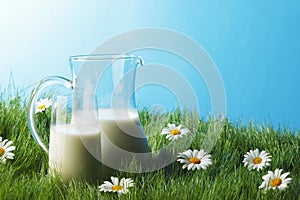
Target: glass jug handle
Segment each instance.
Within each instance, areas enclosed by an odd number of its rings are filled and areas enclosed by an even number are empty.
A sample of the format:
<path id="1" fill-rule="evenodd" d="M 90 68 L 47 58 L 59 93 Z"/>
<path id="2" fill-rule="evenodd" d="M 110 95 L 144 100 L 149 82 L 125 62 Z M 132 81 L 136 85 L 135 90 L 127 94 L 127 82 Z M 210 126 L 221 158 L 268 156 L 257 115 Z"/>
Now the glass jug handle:
<path id="1" fill-rule="evenodd" d="M 38 83 L 35 86 L 31 93 L 29 101 L 28 112 L 28 124 L 32 135 L 36 142 L 48 153 L 48 149 L 44 143 L 42 141 L 37 130 L 36 122 L 35 109 L 36 99 L 38 96 L 46 87 L 54 85 L 59 85 L 63 86 L 68 89 L 72 89 L 72 81 L 69 80 L 63 77 L 57 76 L 50 76 L 43 79 Z"/>

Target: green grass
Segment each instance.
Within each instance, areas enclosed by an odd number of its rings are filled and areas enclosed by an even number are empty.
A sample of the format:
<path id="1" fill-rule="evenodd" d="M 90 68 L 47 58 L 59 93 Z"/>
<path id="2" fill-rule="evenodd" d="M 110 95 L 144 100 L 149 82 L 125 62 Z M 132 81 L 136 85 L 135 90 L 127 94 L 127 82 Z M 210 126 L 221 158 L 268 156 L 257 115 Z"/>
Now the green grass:
<path id="1" fill-rule="evenodd" d="M 135 180 L 135 185 L 128 194 L 123 195 L 118 199 L 277 199 L 300 199 L 300 135 L 298 131 L 293 131 L 287 128 L 276 129 L 270 125 L 258 125 L 250 122 L 245 125 L 241 122 L 233 123 L 226 120 L 220 126 L 220 136 L 211 150 L 213 164 L 207 170 L 191 171 L 181 170 L 181 163 L 175 162 L 162 169 L 152 172 L 140 174 L 118 173 L 117 177 L 130 177 Z M 98 184 L 90 184 L 83 181 L 75 180 L 64 182 L 57 178 L 47 175 L 48 165 L 48 156 L 35 142 L 31 136 L 27 123 L 27 105 L 20 97 L 5 99 L 2 94 L 0 98 L 0 136 L 13 141 L 16 147 L 14 160 L 8 160 L 6 164 L 0 164 L 0 199 L 116 199 L 117 195 L 113 193 L 103 193 L 98 190 Z M 190 148 L 201 149 L 207 133 L 213 120 L 202 121 L 193 115 L 176 112 L 159 115 L 150 114 L 146 109 L 140 112 L 141 121 L 149 138 L 149 142 L 153 151 L 157 151 L 170 142 L 159 134 L 162 128 L 166 126 L 168 122 L 183 124 L 196 134 Z M 257 188 L 262 182 L 262 176 L 266 174 L 269 169 L 273 171 L 277 168 L 282 168 L 284 172 L 291 172 L 289 176 L 293 178 L 289 188 L 282 192 L 270 191 L 265 194 Z M 243 156 L 248 150 L 257 148 L 268 151 L 273 158 L 270 166 L 261 171 L 250 171 L 242 165 Z"/>

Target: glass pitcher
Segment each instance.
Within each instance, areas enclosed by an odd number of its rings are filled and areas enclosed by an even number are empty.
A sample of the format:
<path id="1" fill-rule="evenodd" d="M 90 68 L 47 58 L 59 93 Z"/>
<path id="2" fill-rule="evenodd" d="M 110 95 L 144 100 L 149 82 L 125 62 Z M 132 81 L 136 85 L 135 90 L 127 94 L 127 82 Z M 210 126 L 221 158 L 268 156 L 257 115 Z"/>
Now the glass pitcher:
<path id="1" fill-rule="evenodd" d="M 135 102 L 135 84 L 136 68 L 142 65 L 142 59 L 131 55 L 111 55 L 98 54 L 94 55 L 88 55 L 70 56 L 69 61 L 71 68 L 72 76 L 71 80 L 57 76 L 53 76 L 47 77 L 39 82 L 34 88 L 31 94 L 29 103 L 28 122 L 32 135 L 35 140 L 49 155 L 49 173 L 60 173 L 65 179 L 76 178 L 82 178 L 92 180 L 102 180 L 109 177 L 118 170 L 123 171 L 129 163 L 136 158 L 135 154 L 151 152 L 146 136 L 142 128 L 139 120 Z M 43 139 L 37 128 L 36 111 L 36 105 L 45 90 L 46 87 L 52 89 L 52 108 L 49 145 Z M 67 91 L 68 95 L 60 90 L 55 90 L 58 86 L 63 87 Z"/>

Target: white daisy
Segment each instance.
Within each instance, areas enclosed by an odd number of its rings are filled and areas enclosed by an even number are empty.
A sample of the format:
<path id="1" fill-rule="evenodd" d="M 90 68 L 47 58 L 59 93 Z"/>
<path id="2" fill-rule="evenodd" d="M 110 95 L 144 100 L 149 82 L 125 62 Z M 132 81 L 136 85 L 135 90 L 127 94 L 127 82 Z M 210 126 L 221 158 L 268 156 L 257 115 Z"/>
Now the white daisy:
<path id="1" fill-rule="evenodd" d="M 268 171 L 268 174 L 263 176 L 262 179 L 263 179 L 263 183 L 258 187 L 261 188 L 265 188 L 265 190 L 274 189 L 278 189 L 281 191 L 288 187 L 287 184 L 291 183 L 292 178 L 287 178 L 290 172 L 287 172 L 281 175 L 282 169 L 275 169 L 275 170 L 274 174 L 272 171 Z"/>
<path id="2" fill-rule="evenodd" d="M 248 154 L 244 155 L 244 161 L 243 159 L 244 166 L 247 166 L 248 164 L 248 169 L 250 170 L 257 169 L 257 171 L 261 170 L 262 169 L 266 166 L 268 166 L 270 165 L 271 157 L 267 152 L 263 150 L 261 153 L 258 148 L 254 150 L 249 150 L 251 151 L 246 153 Z"/>
<path id="3" fill-rule="evenodd" d="M 42 112 L 46 110 L 47 108 L 51 106 L 52 102 L 49 98 L 44 98 L 46 99 L 42 99 L 36 103 L 36 106 L 35 113 Z"/>
<path id="4" fill-rule="evenodd" d="M 134 186 L 133 180 L 129 178 L 122 178 L 119 183 L 119 179 L 116 177 L 111 177 L 111 181 L 113 182 L 105 181 L 104 180 L 104 185 L 103 183 L 100 187 L 99 185 L 100 191 L 109 192 L 117 192 L 118 194 L 119 195 L 127 193 L 129 190 L 127 189 Z"/>
<path id="5" fill-rule="evenodd" d="M 0 137 L 0 162 L 5 163 L 6 161 L 6 159 L 13 159 L 14 157 L 14 153 L 10 152 L 14 150 L 15 150 L 15 146 L 11 146 L 12 142 L 13 141 L 9 141 L 6 139 L 2 141 L 2 137 Z"/>
<path id="6" fill-rule="evenodd" d="M 189 149 L 189 150 L 182 152 L 184 153 L 179 153 L 178 157 L 181 158 L 177 160 L 177 161 L 184 164 L 182 168 L 183 169 L 187 168 L 187 170 L 193 169 L 192 170 L 198 169 L 197 170 L 201 169 L 206 169 L 208 166 L 212 164 L 211 157 L 211 155 L 206 153 L 204 150 L 199 150 L 201 151 L 195 150 L 193 150 L 193 151 Z"/>
<path id="7" fill-rule="evenodd" d="M 163 128 L 162 132 L 160 133 L 163 135 L 167 135 L 166 138 L 170 140 L 177 140 L 178 138 L 183 136 L 190 132 L 189 129 L 185 128 L 182 128 L 182 125 L 177 126 L 174 124 L 172 124 L 168 123 L 168 128 Z"/>

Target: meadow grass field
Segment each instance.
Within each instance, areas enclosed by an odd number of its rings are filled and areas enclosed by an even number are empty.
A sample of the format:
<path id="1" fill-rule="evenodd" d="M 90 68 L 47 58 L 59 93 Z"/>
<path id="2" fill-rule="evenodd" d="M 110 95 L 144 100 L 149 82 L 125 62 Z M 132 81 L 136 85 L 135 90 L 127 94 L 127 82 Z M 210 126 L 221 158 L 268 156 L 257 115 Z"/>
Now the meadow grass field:
<path id="1" fill-rule="evenodd" d="M 163 168 L 152 172 L 136 174 L 126 172 L 120 172 L 115 176 L 120 177 L 132 178 L 135 184 L 128 193 L 119 196 L 115 193 L 101 192 L 98 187 L 102 182 L 92 184 L 79 180 L 63 181 L 59 178 L 48 175 L 48 155 L 36 144 L 31 135 L 27 123 L 27 102 L 19 96 L 8 98 L 2 94 L 0 98 L 0 136 L 11 141 L 16 148 L 13 152 L 16 156 L 4 164 L 0 162 L 0 199 L 277 199 L 300 199 L 300 136 L 299 131 L 290 129 L 286 127 L 275 128 L 271 125 L 264 125 L 264 123 L 244 122 L 232 122 L 228 119 L 222 120 L 219 137 L 209 153 L 213 163 L 205 170 L 193 170 L 182 169 L 182 164 L 175 161 Z M 177 111 L 170 113 L 154 115 L 143 109 L 140 113 L 140 119 L 148 136 L 152 150 L 158 150 L 170 142 L 160 132 L 168 123 L 181 124 L 190 129 L 195 135 L 189 149 L 200 149 L 204 144 L 207 132 L 211 124 L 216 122 L 211 119 L 203 120 L 194 116 Z M 290 172 L 289 176 L 293 180 L 284 191 L 272 190 L 265 191 L 259 188 L 263 180 L 262 176 L 277 168 L 283 169 L 283 172 Z M 256 148 L 267 151 L 272 157 L 271 165 L 266 167 L 262 171 L 250 170 L 243 164 L 244 155 L 250 150 Z"/>

